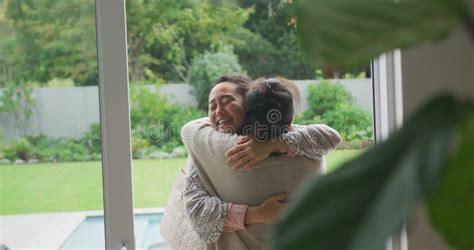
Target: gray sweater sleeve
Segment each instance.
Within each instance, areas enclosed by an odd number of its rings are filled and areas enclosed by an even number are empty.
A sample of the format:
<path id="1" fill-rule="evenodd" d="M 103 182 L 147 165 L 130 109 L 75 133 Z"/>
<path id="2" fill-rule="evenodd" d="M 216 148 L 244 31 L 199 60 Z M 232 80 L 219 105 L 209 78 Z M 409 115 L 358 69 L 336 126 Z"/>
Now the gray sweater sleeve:
<path id="1" fill-rule="evenodd" d="M 223 232 L 224 224 L 228 211 L 230 207 L 230 203 L 223 201 L 217 197 L 209 195 L 202 182 L 194 165 L 191 163 L 188 168 L 187 175 L 185 182 L 185 188 L 183 192 L 186 212 L 193 228 L 201 240 L 207 243 L 213 243 L 217 242 L 222 232 Z"/>
<path id="2" fill-rule="evenodd" d="M 320 124 L 314 125 L 292 125 L 293 130 L 287 133 L 282 136 L 283 140 L 289 147 L 290 153 L 294 155 L 302 155 L 307 157 L 313 159 L 319 160 L 331 150 L 335 149 L 341 143 L 341 138 L 338 132 L 332 128 L 326 125 Z"/>

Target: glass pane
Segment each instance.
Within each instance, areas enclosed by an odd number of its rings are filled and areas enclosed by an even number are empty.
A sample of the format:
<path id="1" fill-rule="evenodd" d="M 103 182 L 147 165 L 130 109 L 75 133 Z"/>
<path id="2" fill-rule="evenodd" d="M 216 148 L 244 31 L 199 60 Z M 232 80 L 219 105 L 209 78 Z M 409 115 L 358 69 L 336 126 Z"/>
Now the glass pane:
<path id="1" fill-rule="evenodd" d="M 94 230 L 88 231 L 82 236 L 75 235 L 95 216 L 103 216 L 103 203 L 101 149 L 101 141 L 99 111 L 95 13 L 95 0 L 58 1 L 54 0 L 28 1 L 0 0 L 0 128 L 0 242 L 3 248 L 17 249 L 32 248 L 62 249 L 92 247 L 105 248 L 103 219 L 95 223 L 99 226 Z M 78 237 L 86 237 L 87 241 L 73 241 Z"/>
<path id="2" fill-rule="evenodd" d="M 181 126 L 195 118 L 207 116 L 207 101 L 212 82 L 225 73 L 243 73 L 253 78 L 283 76 L 294 81 L 301 95 L 301 104 L 294 117 L 297 124 L 325 123 L 339 131 L 343 140 L 340 146 L 326 157 L 330 172 L 373 144 L 372 111 L 372 83 L 369 67 L 349 70 L 325 69 L 307 59 L 298 42 L 295 19 L 296 1 L 234 1 L 234 5 L 213 5 L 216 1 L 161 1 L 127 0 L 127 26 L 128 31 L 132 142 L 134 189 L 134 203 L 137 214 L 161 215 L 179 168 L 186 168 L 187 154 L 180 137 Z M 154 224 L 135 228 L 138 247 L 148 248 L 148 242 L 160 243 L 164 240 L 159 234 L 150 234 L 154 239 L 138 240 L 144 238 L 138 233 L 156 229 Z"/>

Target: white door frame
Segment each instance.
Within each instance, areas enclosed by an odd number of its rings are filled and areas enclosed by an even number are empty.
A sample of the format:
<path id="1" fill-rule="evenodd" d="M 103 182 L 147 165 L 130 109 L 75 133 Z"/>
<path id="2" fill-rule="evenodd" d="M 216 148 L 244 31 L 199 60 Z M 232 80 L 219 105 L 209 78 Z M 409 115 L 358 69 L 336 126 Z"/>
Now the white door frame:
<path id="1" fill-rule="evenodd" d="M 106 249 L 135 249 L 133 218 L 132 175 L 129 100 L 128 86 L 127 42 L 125 4 L 125 0 L 96 0 L 97 47 L 98 53 L 100 116 L 102 139 L 103 187 L 104 195 L 105 241 Z"/>
<path id="2" fill-rule="evenodd" d="M 374 108 L 374 130 L 375 142 L 379 143 L 387 139 L 389 135 L 399 129 L 403 122 L 402 83 L 401 58 L 401 54 L 400 50 L 395 50 L 384 54 L 373 60 L 372 65 Z M 407 250 L 408 248 L 406 231 L 404 225 L 401 230 L 390 238 L 387 242 L 386 250 Z"/>

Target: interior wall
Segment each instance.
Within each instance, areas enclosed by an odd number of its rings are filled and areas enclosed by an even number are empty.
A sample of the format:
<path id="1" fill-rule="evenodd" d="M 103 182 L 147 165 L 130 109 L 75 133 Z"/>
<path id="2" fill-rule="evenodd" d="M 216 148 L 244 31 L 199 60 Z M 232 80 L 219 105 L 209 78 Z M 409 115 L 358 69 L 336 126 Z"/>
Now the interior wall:
<path id="1" fill-rule="evenodd" d="M 452 93 L 461 98 L 474 98 L 474 42 L 465 31 L 459 28 L 446 39 L 441 42 L 434 44 L 427 44 L 414 48 L 401 50 L 402 90 L 403 116 L 408 117 L 418 108 L 430 98 L 439 93 L 444 92 Z M 451 249 L 439 234 L 431 226 L 423 205 L 420 205 L 416 211 L 412 221 L 407 224 L 408 244 L 408 249 L 430 249 L 434 250 Z"/>
<path id="2" fill-rule="evenodd" d="M 470 39 L 467 33 L 463 30 L 459 29 L 454 32 L 445 40 L 436 44 L 426 44 L 412 49 L 402 50 L 402 77 L 403 109 L 405 118 L 431 97 L 441 92 L 448 92 L 456 94 L 457 96 L 474 98 L 474 41 Z"/>

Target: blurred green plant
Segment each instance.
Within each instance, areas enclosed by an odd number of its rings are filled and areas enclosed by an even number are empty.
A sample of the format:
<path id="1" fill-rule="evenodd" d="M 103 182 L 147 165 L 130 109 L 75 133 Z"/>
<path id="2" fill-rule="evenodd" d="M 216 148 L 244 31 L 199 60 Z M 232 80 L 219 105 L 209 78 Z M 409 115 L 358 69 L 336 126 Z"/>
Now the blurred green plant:
<path id="1" fill-rule="evenodd" d="M 474 182 L 472 172 L 473 162 L 471 153 L 474 146 L 474 100 L 459 100 L 450 96 L 439 96 L 430 101 L 403 123 L 403 127 L 384 142 L 377 145 L 330 174 L 318 178 L 308 184 L 287 215 L 274 229 L 270 249 L 349 249 L 360 250 L 385 248 L 387 239 L 401 227 L 410 212 L 420 200 L 427 202 L 433 224 L 442 234 L 451 246 L 457 249 L 474 249 L 473 198 Z M 330 67 L 353 67 L 362 66 L 379 54 L 397 48 L 406 48 L 428 41 L 438 41 L 444 38 L 462 23 L 474 41 L 473 3 L 466 0 L 411 0 L 407 1 L 343 0 L 316 0 L 302 2 L 298 12 L 298 24 L 300 37 L 304 48 L 315 61 Z M 460 206 L 453 206 L 453 200 L 459 205 L 459 200 L 467 201 Z"/>
<path id="2" fill-rule="evenodd" d="M 214 81 L 220 76 L 227 73 L 242 73 L 242 68 L 239 63 L 236 55 L 234 54 L 232 46 L 225 45 L 221 44 L 216 48 L 210 51 L 208 51 L 194 59 L 192 63 L 190 76 L 190 83 L 194 89 L 194 94 L 197 100 L 199 109 L 205 111 L 208 109 L 208 96 Z"/>
<path id="3" fill-rule="evenodd" d="M 334 67 L 360 67 L 366 65 L 375 57 L 391 49 L 404 48 L 428 41 L 437 41 L 447 36 L 452 30 L 463 23 L 467 31 L 474 37 L 474 23 L 468 0 L 419 0 L 399 1 L 355 0 L 351 1 L 341 0 L 316 0 L 302 2 L 297 11 L 297 21 L 299 37 L 304 50 L 309 54 L 311 59 L 316 63 Z"/>
<path id="4" fill-rule="evenodd" d="M 408 214 L 418 200 L 422 198 L 429 199 L 438 196 L 436 192 L 447 185 L 439 186 L 441 178 L 446 175 L 454 134 L 459 133 L 459 128 L 467 125 L 472 128 L 474 120 L 474 102 L 466 103 L 444 96 L 435 99 L 423 107 L 407 121 L 403 127 L 386 141 L 376 146 L 327 175 L 317 178 L 304 187 L 304 192 L 295 200 L 296 205 L 290 209 L 288 214 L 277 226 L 274 231 L 271 249 L 384 249 L 388 237 L 399 229 Z M 451 176 L 447 181 L 457 187 L 449 187 L 444 195 L 439 196 L 438 204 L 445 206 L 452 206 L 451 197 L 472 197 L 472 175 L 464 171 L 472 171 L 472 161 L 469 156 L 467 161 L 456 162 L 468 177 L 453 180 Z M 455 206 L 456 213 L 465 214 L 463 226 L 456 228 L 451 226 L 451 235 L 455 233 L 450 242 L 460 249 L 471 249 L 474 242 L 472 236 L 473 231 L 471 218 L 473 209 L 471 201 L 465 206 Z M 462 141 L 461 147 L 471 145 L 474 138 L 471 131 L 464 128 L 459 135 Z M 440 224 L 446 223 L 452 215 L 441 210 L 439 216 L 444 219 Z M 472 149 L 468 147 L 457 152 L 458 157 Z M 465 123 L 470 116 L 470 123 Z M 450 221 L 451 225 L 457 223 Z"/>
<path id="5" fill-rule="evenodd" d="M 474 116 L 471 115 L 470 119 L 463 127 L 458 136 L 461 141 L 459 146 L 459 150 L 450 162 L 441 178 L 438 190 L 430 200 L 430 206 L 429 206 L 432 222 L 435 227 L 443 229 L 444 235 L 448 241 L 460 249 L 471 249 L 474 244 L 474 234 L 473 227 L 474 219 L 473 215 L 474 207 L 474 200 L 472 194 L 474 189 L 473 172 L 474 160 L 472 157 L 472 149 L 474 149 Z M 453 204 L 459 204 L 462 200 L 462 210 Z"/>

